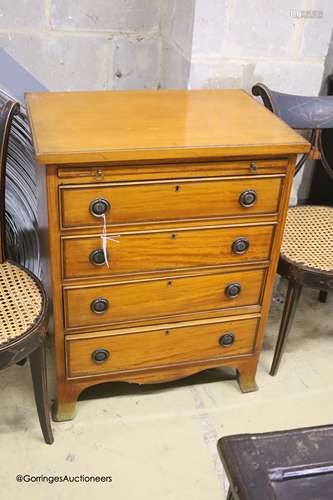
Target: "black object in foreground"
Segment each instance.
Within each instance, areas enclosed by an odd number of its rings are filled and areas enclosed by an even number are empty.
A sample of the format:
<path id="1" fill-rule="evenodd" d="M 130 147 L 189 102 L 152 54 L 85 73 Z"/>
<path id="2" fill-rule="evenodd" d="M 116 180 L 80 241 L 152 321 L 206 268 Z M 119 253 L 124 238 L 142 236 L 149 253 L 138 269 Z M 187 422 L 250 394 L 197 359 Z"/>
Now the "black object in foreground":
<path id="1" fill-rule="evenodd" d="M 230 436 L 220 439 L 218 443 L 218 450 L 230 483 L 230 489 L 227 500 L 331 500 L 333 496 L 333 425 L 258 434 L 245 434 Z"/>

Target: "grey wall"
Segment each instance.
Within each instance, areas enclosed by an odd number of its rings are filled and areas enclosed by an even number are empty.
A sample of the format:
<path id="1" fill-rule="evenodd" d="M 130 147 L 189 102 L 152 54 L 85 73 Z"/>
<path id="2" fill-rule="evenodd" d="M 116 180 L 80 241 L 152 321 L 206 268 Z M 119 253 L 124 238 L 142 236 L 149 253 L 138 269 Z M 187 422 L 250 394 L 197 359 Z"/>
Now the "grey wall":
<path id="1" fill-rule="evenodd" d="M 317 94 L 321 87 L 325 61 L 331 38 L 333 23 L 333 0 L 196 0 L 190 79 L 189 83 L 192 88 L 205 87 L 241 87 L 249 90 L 255 82 L 262 81 L 276 90 L 305 94 Z M 320 10 L 323 17 L 318 16 Z"/>
<path id="2" fill-rule="evenodd" d="M 187 88 L 190 74 L 192 51 L 193 32 L 195 8 L 195 0 L 165 0 L 161 2 L 160 20 L 161 18 L 161 68 L 160 85 L 164 88 Z"/>
<path id="3" fill-rule="evenodd" d="M 255 81 L 262 80 L 277 89 L 293 92 L 316 94 L 321 86 L 326 56 L 331 38 L 333 18 L 333 0 L 0 0 L 0 43 L 2 48 L 37 81 L 50 90 L 121 89 L 171 87 L 241 87 L 249 89 Z M 323 18 L 292 17 L 291 10 L 298 13 L 322 10 Z"/>
<path id="4" fill-rule="evenodd" d="M 0 0 L 0 43 L 2 48 L 49 90 L 69 90 L 119 88 L 155 88 L 159 85 L 160 71 L 160 0 Z"/>

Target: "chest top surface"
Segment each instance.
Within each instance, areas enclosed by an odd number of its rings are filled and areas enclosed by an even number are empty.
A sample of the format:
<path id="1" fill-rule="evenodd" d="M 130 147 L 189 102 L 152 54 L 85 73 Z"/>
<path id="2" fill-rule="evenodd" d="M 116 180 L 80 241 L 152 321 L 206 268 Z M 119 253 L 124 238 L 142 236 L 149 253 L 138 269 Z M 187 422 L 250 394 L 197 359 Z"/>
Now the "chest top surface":
<path id="1" fill-rule="evenodd" d="M 124 161 L 169 160 L 184 158 L 217 158 L 264 154 L 271 155 L 298 153 L 308 151 L 308 142 L 242 90 L 217 90 L 112 91 L 27 93 L 26 98 L 37 162 L 51 164 Z"/>

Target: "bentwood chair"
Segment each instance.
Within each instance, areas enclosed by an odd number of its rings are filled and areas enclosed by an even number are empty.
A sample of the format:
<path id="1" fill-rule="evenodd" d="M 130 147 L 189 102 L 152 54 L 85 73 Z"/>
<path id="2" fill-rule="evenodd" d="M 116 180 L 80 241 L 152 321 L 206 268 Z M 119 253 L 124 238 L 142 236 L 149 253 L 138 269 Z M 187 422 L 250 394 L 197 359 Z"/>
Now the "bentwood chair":
<path id="1" fill-rule="evenodd" d="M 14 364 L 21 364 L 29 356 L 35 398 L 40 424 L 45 441 L 49 444 L 53 444 L 53 436 L 50 421 L 47 393 L 47 386 L 45 352 L 45 335 L 47 327 L 48 313 L 48 301 L 46 293 L 40 281 L 29 271 L 20 265 L 7 259 L 5 225 L 5 179 L 6 161 L 10 128 L 14 115 L 19 111 L 19 105 L 14 101 L 0 95 L 0 370 Z"/>
<path id="2" fill-rule="evenodd" d="M 275 375 L 278 369 L 303 286 L 306 286 L 320 290 L 319 300 L 325 302 L 327 292 L 333 289 L 333 207 L 304 205 L 289 208 L 278 267 L 278 273 L 289 280 L 288 289 L 270 374 Z M 273 91 L 261 83 L 257 83 L 252 89 L 253 95 L 261 97 L 265 106 L 293 128 L 311 130 L 311 149 L 309 153 L 302 156 L 296 166 L 295 174 L 299 171 L 307 159 L 319 159 L 329 176 L 333 181 L 333 172 L 328 163 L 322 147 L 322 129 L 333 128 L 333 96 L 315 97 L 308 97 L 281 93 Z"/>

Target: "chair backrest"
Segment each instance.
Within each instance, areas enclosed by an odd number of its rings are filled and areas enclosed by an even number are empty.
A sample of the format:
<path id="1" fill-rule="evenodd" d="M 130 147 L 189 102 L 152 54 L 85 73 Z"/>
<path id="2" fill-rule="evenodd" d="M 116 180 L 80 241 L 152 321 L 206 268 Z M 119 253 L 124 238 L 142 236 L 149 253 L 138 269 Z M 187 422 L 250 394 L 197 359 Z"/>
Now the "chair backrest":
<path id="1" fill-rule="evenodd" d="M 19 104 L 15 101 L 0 94 L 0 263 L 4 262 L 6 258 L 6 245 L 5 222 L 5 190 L 6 168 L 6 163 L 10 128 L 13 117 L 19 109 Z"/>
<path id="2" fill-rule="evenodd" d="M 300 161 L 296 164 L 295 175 L 301 168 L 307 159 L 316 160 L 321 159 L 322 164 L 330 178 L 333 180 L 333 172 L 325 156 L 322 145 L 322 129 L 333 128 L 333 96 L 301 96 L 273 91 L 265 85 L 261 83 L 257 83 L 252 88 L 253 95 L 261 97 L 265 106 L 271 111 L 278 116 L 291 127 L 295 129 L 312 130 L 310 142 L 311 144 L 311 149 L 309 153 L 303 155 Z"/>
<path id="3" fill-rule="evenodd" d="M 316 129 L 333 128 L 333 96 L 303 96 L 284 93 L 273 91 L 262 83 L 258 83 L 251 88 L 253 95 L 261 97 L 265 106 L 278 116 L 290 126 L 295 129 Z"/>

